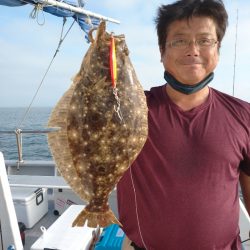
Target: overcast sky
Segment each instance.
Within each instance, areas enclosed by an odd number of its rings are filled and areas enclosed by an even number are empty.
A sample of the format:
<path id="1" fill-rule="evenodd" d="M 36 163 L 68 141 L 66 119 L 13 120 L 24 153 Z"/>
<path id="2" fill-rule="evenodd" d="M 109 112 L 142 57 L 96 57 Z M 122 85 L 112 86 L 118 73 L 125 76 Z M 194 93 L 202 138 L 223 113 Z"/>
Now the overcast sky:
<path id="1" fill-rule="evenodd" d="M 44 12 L 45 25 L 38 25 L 37 20 L 30 19 L 29 15 L 33 6 L 11 7 L 0 6 L 0 79 L 1 83 L 0 98 L 0 107 L 12 106 L 17 107 L 29 105 L 48 66 L 54 54 L 59 40 L 62 24 L 62 19 Z M 158 85 L 164 84 L 163 71 L 158 50 L 154 21 L 157 8 L 160 4 L 172 3 L 174 1 L 146 0 L 128 0 L 124 1 L 110 0 L 86 0 L 85 9 L 120 20 L 121 25 L 108 24 L 108 31 L 113 31 L 117 34 L 125 34 L 130 53 L 131 59 L 141 83 L 145 89 Z M 215 72 L 215 80 L 209 85 L 229 94 L 233 94 L 233 75 L 234 67 L 237 8 L 239 17 L 238 30 L 238 37 L 236 59 L 235 96 L 250 102 L 250 80 L 248 74 L 250 70 L 250 1 L 241 0 L 225 0 L 225 4 L 229 14 L 229 26 L 220 51 L 220 62 Z M 89 45 L 85 41 L 84 34 L 76 23 L 65 40 L 32 106 L 54 106 L 70 85 L 71 80 L 78 71 L 83 57 Z M 70 26 L 72 19 L 67 20 L 66 27 Z M 39 20 L 42 21 L 42 13 Z"/>

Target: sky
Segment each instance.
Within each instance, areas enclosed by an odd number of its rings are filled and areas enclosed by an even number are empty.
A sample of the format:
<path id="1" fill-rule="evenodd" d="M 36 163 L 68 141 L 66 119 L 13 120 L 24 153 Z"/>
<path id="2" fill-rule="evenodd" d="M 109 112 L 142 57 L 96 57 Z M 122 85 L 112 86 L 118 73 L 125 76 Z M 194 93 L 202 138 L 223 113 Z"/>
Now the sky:
<path id="1" fill-rule="evenodd" d="M 38 20 L 29 17 L 33 7 L 29 5 L 18 7 L 0 6 L 0 107 L 25 107 L 29 106 L 34 96 L 57 47 L 62 27 L 62 19 L 46 13 L 40 13 Z M 145 90 L 165 83 L 163 76 L 163 67 L 160 62 L 160 58 L 154 21 L 157 9 L 162 4 L 168 4 L 174 2 L 169 0 L 128 0 L 124 1 L 110 0 L 86 0 L 85 9 L 106 16 L 114 18 L 120 21 L 120 25 L 108 23 L 107 30 L 116 34 L 125 34 L 126 40 L 130 53 L 130 57 L 140 82 Z M 210 86 L 233 96 L 233 82 L 235 86 L 234 96 L 244 100 L 250 102 L 250 80 L 248 75 L 250 68 L 249 64 L 250 56 L 250 1 L 242 0 L 225 0 L 224 2 L 229 15 L 229 24 L 220 52 L 220 61 L 215 71 L 215 77 Z M 84 34 L 76 22 L 63 43 L 32 105 L 34 107 L 38 106 L 53 107 L 70 85 L 72 80 L 79 70 L 83 57 L 89 46 L 84 37 Z M 238 9 L 238 24 L 236 50 L 235 54 L 237 11 Z M 68 17 L 65 30 L 69 28 L 73 20 Z M 39 25 L 44 19 L 44 25 Z M 234 79 L 234 67 L 235 69 L 235 83 Z"/>

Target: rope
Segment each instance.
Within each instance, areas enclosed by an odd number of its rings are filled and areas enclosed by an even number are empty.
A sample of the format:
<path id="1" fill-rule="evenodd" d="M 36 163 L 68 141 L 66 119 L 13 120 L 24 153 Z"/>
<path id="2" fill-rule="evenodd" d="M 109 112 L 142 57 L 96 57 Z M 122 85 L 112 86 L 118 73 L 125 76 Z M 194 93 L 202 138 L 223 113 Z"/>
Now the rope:
<path id="1" fill-rule="evenodd" d="M 237 51 L 237 39 L 238 33 L 237 35 L 238 31 L 238 8 L 237 10 L 237 15 L 236 24 L 236 28 L 235 43 L 235 47 L 234 62 L 234 66 L 233 81 L 233 97 L 235 94 L 235 83 L 236 71 L 236 67 Z"/>
<path id="2" fill-rule="evenodd" d="M 81 0 L 78 0 L 78 6 L 83 8 L 85 4 L 85 1 Z"/>
<path id="3" fill-rule="evenodd" d="M 45 72 L 44 76 L 43 76 L 41 81 L 30 103 L 26 111 L 17 127 L 18 128 L 20 128 L 25 120 L 28 114 L 35 99 L 47 75 L 56 56 L 59 51 L 59 49 L 62 43 L 68 34 L 72 27 L 75 21 L 73 21 L 73 22 L 64 36 L 63 37 L 63 32 L 66 21 L 66 18 L 63 19 L 62 31 L 61 29 L 60 39 L 57 48 L 53 57 L 46 71 Z"/>
<path id="4" fill-rule="evenodd" d="M 41 26 L 43 26 L 45 23 L 45 18 L 43 10 L 44 5 L 45 7 L 45 2 L 44 4 L 41 4 L 39 3 L 35 5 L 29 16 L 30 18 L 35 19 L 37 20 L 37 24 Z M 39 18 L 39 13 L 42 12 L 42 18 L 43 18 L 40 23 Z"/>
<path id="5" fill-rule="evenodd" d="M 247 239 L 240 242 L 242 243 L 246 243 L 244 242 L 250 241 L 250 238 Z"/>

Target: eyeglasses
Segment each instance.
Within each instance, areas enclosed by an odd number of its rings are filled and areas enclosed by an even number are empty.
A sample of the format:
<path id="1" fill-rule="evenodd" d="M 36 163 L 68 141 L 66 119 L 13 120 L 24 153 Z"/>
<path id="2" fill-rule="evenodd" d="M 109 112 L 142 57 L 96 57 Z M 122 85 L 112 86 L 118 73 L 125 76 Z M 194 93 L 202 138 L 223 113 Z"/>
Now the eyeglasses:
<path id="1" fill-rule="evenodd" d="M 179 39 L 168 42 L 166 42 L 166 45 L 172 48 L 181 49 L 186 49 L 190 47 L 191 43 L 195 42 L 194 43 L 195 45 L 201 49 L 210 48 L 214 47 L 214 46 L 219 42 L 213 39 L 203 38 L 202 38 L 194 41 L 185 39 Z"/>

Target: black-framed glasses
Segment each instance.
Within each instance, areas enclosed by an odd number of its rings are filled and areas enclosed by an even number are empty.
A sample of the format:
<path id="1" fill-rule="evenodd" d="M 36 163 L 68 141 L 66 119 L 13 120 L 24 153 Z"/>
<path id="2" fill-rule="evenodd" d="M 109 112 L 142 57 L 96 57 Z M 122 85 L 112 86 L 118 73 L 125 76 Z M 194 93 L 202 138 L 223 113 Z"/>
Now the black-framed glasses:
<path id="1" fill-rule="evenodd" d="M 216 41 L 218 40 L 205 38 L 201 38 L 199 39 L 194 40 L 196 41 L 185 39 L 177 39 L 172 41 L 166 42 L 166 45 L 172 48 L 181 49 L 185 49 L 189 48 L 192 43 L 193 43 L 198 47 L 201 49 L 210 48 L 214 47 L 214 46 L 220 42 Z"/>

